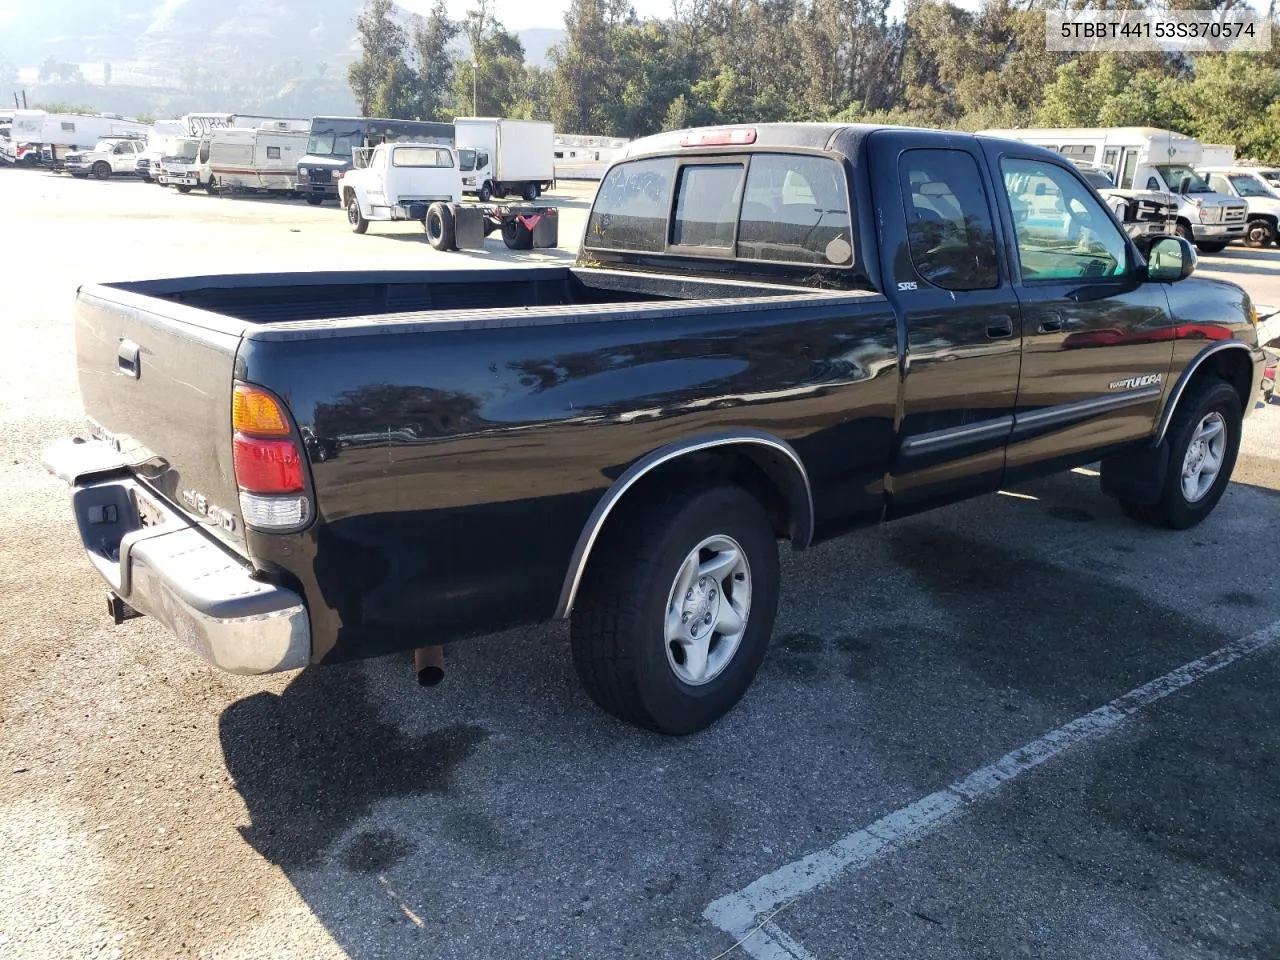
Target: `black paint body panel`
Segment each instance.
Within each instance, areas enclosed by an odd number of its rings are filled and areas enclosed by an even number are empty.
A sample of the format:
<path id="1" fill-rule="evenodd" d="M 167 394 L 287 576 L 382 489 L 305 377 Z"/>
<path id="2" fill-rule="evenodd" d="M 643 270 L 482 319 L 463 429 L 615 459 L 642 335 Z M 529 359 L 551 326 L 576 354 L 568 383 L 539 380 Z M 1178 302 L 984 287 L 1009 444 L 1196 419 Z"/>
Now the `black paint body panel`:
<path id="1" fill-rule="evenodd" d="M 762 432 L 790 445 L 808 470 L 816 541 L 882 519 L 996 489 L 1006 480 L 1150 442 L 1180 374 L 1204 346 L 1236 337 L 1255 351 L 1245 295 L 1231 285 L 1197 279 L 1156 286 L 1131 277 L 1105 291 L 1065 282 L 1048 289 L 1016 283 L 1010 221 L 994 150 L 1065 161 L 1037 149 L 958 134 L 827 125 L 763 127 L 758 149 L 823 150 L 842 160 L 854 209 L 855 257 L 844 273 L 619 254 L 590 267 L 200 277 L 87 287 L 79 295 L 77 336 L 82 390 L 89 415 L 155 456 L 153 487 L 173 501 L 188 484 L 238 512 L 229 455 L 232 377 L 268 387 L 286 402 L 307 450 L 317 516 L 300 534 L 215 533 L 262 572 L 304 594 L 311 617 L 315 662 L 335 661 L 487 633 L 553 615 L 584 523 L 629 465 L 663 447 L 736 430 Z M 922 146 L 966 151 L 985 177 L 999 249 L 999 284 L 988 290 L 957 293 L 936 289 L 913 272 L 895 166 L 900 152 Z M 1109 394 L 1109 381 L 1160 373 L 1162 394 L 1127 398 L 1098 413 L 1080 401 Z M 126 336 L 142 343 L 142 378 L 130 385 L 112 369 L 118 342 Z M 1046 339 L 1034 332 L 1045 310 L 1064 315 L 1066 329 Z"/>

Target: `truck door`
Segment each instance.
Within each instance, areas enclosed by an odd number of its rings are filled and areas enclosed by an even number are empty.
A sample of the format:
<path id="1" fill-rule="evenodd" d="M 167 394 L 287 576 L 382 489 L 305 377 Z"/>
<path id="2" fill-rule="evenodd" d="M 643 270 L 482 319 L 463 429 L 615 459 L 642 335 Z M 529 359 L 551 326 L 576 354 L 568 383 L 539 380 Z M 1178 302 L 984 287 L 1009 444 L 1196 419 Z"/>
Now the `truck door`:
<path id="1" fill-rule="evenodd" d="M 1013 432 L 1008 451 L 1005 474 L 1010 481 L 1091 461 L 1099 451 L 1144 437 L 1152 432 L 1171 365 L 1174 331 L 1165 290 L 1160 284 L 1138 282 L 1135 266 L 1136 251 L 1072 165 L 1014 145 L 986 142 L 989 165 L 1001 178 L 1000 204 L 1023 329 L 1022 365 Z"/>
<path id="2" fill-rule="evenodd" d="M 889 511 L 895 515 L 998 488 L 1004 467 L 1005 445 L 1012 429 L 1020 362 L 1021 336 L 1017 300 L 1001 257 L 992 181 L 977 141 L 968 137 L 941 139 L 935 134 L 886 130 L 871 134 L 872 178 L 880 231 L 882 270 L 887 293 L 897 305 L 905 327 L 906 355 L 898 428 L 899 440 L 889 479 Z"/>

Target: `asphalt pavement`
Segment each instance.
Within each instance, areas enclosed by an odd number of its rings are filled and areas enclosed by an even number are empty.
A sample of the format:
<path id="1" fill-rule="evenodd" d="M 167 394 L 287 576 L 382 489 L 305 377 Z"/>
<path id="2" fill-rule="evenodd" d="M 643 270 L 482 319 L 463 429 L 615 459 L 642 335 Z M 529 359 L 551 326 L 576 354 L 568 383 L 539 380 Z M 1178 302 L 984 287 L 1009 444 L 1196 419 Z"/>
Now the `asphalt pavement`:
<path id="1" fill-rule="evenodd" d="M 0 371 L 0 614 L 0 956 L 22 960 L 89 957 L 350 958 L 592 957 L 699 958 L 1273 958 L 1280 956 L 1280 589 L 1275 559 L 1280 502 L 1280 405 L 1259 407 L 1248 422 L 1236 479 L 1210 521 L 1186 533 L 1159 532 L 1126 520 L 1086 468 L 850 536 L 801 554 L 782 547 L 784 586 L 771 652 L 744 703 L 709 731 L 678 741 L 635 730 L 598 712 L 578 687 L 561 625 L 531 627 L 450 647 L 442 686 L 418 689 L 406 655 L 261 679 L 213 673 L 149 621 L 106 622 L 101 585 L 77 544 L 64 487 L 39 468 L 40 447 L 79 428 L 70 307 L 79 282 L 190 273 L 482 264 L 513 259 L 499 244 L 469 256 L 434 253 L 411 224 L 351 235 L 337 207 L 181 195 L 130 181 L 88 182 L 0 169 L 0 207 L 23 240 L 4 253 L 7 362 Z M 1280 305 L 1280 251 L 1233 250 L 1201 259 L 1201 271 L 1242 283 L 1259 303 Z M 561 249 L 537 255 L 542 263 L 571 258 L 588 200 L 582 188 L 562 199 Z"/>

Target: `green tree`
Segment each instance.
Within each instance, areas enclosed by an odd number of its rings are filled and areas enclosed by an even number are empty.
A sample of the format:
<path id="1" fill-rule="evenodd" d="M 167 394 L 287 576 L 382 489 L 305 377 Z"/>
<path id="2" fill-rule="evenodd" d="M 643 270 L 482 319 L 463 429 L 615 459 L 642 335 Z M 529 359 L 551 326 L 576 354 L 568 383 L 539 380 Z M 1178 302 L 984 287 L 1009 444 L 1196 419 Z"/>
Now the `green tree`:
<path id="1" fill-rule="evenodd" d="M 413 75 L 404 58 L 407 39 L 404 27 L 396 20 L 394 0 L 369 0 L 366 6 L 356 20 L 357 37 L 360 47 L 360 57 L 348 68 L 348 81 L 363 116 L 401 116 L 412 104 Z"/>
<path id="2" fill-rule="evenodd" d="M 477 116 L 510 116 L 528 100 L 528 78 L 525 70 L 523 46 L 515 35 L 506 30 L 494 17 L 487 0 L 476 0 L 461 26 L 471 45 L 471 59 L 458 61 L 454 66 L 453 95 L 460 112 L 468 111 Z"/>
<path id="3" fill-rule="evenodd" d="M 455 65 L 448 48 L 461 31 L 461 26 L 448 17 L 445 0 L 437 0 L 427 18 L 417 17 L 413 23 L 412 44 L 416 70 L 415 99 L 415 116 L 427 120 L 446 120 L 452 112 L 451 90 L 454 82 Z"/>
<path id="4" fill-rule="evenodd" d="M 1246 54 L 1200 55 L 1194 66 L 1194 80 L 1187 86 L 1186 101 L 1191 133 L 1203 142 L 1234 144 L 1240 156 L 1268 157 L 1280 155 L 1280 126 L 1277 122 L 1277 105 L 1280 101 L 1280 69 L 1266 68 L 1257 62 L 1259 58 Z"/>

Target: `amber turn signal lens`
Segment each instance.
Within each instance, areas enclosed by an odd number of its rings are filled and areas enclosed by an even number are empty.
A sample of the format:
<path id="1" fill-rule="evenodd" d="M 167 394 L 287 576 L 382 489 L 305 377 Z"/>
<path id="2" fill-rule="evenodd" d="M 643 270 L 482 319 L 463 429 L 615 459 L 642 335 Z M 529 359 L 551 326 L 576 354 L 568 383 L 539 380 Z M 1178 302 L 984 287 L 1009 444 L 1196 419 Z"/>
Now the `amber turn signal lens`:
<path id="1" fill-rule="evenodd" d="M 258 435 L 279 436 L 288 435 L 290 431 L 287 418 L 276 399 L 259 388 L 244 384 L 237 384 L 234 389 L 233 404 L 233 429 L 239 432 Z"/>

